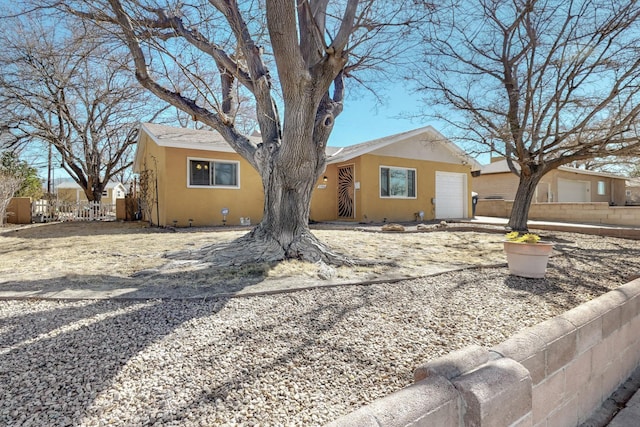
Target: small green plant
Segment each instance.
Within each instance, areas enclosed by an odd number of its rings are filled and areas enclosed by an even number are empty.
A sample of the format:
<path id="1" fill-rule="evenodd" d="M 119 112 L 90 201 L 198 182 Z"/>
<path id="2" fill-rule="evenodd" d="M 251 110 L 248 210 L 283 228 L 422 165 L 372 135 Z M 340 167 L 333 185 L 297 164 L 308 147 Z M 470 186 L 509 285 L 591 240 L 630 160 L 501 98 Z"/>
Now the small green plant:
<path id="1" fill-rule="evenodd" d="M 520 233 L 516 231 L 512 231 L 514 232 L 507 233 L 505 236 L 506 239 L 511 242 L 524 243 L 537 243 L 541 239 L 538 235 L 531 233 L 527 233 L 520 235 Z"/>

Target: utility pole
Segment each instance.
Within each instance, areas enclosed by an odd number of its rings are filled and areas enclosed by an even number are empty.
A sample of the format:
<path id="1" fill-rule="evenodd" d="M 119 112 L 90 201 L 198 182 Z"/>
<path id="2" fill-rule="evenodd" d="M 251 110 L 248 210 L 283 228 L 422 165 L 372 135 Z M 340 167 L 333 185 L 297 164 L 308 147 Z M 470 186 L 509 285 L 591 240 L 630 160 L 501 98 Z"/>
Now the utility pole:
<path id="1" fill-rule="evenodd" d="M 48 143 L 48 168 L 47 189 L 47 195 L 51 195 L 53 191 L 52 184 L 52 145 Z"/>

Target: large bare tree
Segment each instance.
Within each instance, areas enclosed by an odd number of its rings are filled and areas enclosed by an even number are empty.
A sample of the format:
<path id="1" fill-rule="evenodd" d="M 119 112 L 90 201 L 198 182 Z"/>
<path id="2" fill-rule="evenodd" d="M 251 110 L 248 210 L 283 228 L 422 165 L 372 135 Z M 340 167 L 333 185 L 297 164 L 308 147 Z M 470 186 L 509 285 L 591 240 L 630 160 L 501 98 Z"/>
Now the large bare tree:
<path id="1" fill-rule="evenodd" d="M 273 261 L 292 258 L 316 262 L 342 263 L 346 261 L 318 241 L 308 228 L 310 201 L 315 182 L 326 168 L 325 148 L 335 121 L 343 109 L 344 79 L 359 69 L 372 69 L 380 66 L 382 60 L 404 52 L 408 43 L 407 30 L 429 12 L 429 8 L 419 2 L 400 0 L 387 1 L 274 0 L 254 1 L 212 0 L 189 3 L 173 1 L 110 0 L 106 2 L 65 2 L 61 7 L 74 15 L 93 22 L 121 38 L 131 53 L 139 82 L 157 96 L 219 132 L 229 144 L 257 170 L 262 178 L 265 200 L 262 221 L 247 235 L 224 251 L 214 251 L 212 258 L 226 257 L 224 262 L 236 264 L 257 261 Z M 235 90 L 250 94 L 255 101 L 256 118 L 263 143 L 253 144 L 234 124 L 235 101 L 238 94 Z M 180 92 L 164 70 L 175 67 L 183 70 L 198 97 Z M 219 82 L 211 81 L 208 76 L 214 70 Z"/>
<path id="2" fill-rule="evenodd" d="M 3 71 L 0 75 L 0 107 L 2 111 L 4 136 L 2 142 L 8 146 L 54 147 L 61 159 L 60 166 L 81 186 L 89 201 L 99 201 L 106 185 L 112 178 L 117 177 L 131 165 L 133 147 L 137 139 L 137 121 L 151 120 L 168 107 L 150 101 L 151 96 L 133 77 L 121 52 L 114 52 L 85 27 L 68 25 L 67 22 L 32 14 L 13 18 L 12 25 L 4 25 L 0 37 L 0 63 Z M 9 23 L 6 17 L 2 24 Z"/>
<path id="3" fill-rule="evenodd" d="M 591 158 L 635 154 L 639 153 L 638 122 L 640 111 L 640 4 L 632 0 L 611 1 L 605 0 L 517 0 L 505 1 L 483 0 L 463 0 L 440 5 L 436 27 L 424 27 L 424 51 L 413 76 L 425 92 L 429 113 L 454 125 L 463 137 L 479 143 L 480 150 L 496 152 L 505 157 L 513 173 L 519 175 L 519 185 L 508 225 L 515 230 L 526 230 L 529 208 L 537 185 L 544 174 L 562 165 Z"/>

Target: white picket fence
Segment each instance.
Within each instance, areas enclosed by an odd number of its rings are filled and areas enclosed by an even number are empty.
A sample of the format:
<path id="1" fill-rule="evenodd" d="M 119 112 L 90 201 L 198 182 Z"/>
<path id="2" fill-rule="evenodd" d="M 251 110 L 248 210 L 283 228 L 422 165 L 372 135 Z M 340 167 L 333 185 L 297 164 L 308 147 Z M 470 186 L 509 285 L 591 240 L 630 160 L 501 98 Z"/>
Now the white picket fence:
<path id="1" fill-rule="evenodd" d="M 116 220 L 116 205 L 111 203 L 92 202 L 86 201 L 72 202 L 56 200 L 51 201 L 43 200 L 32 201 L 32 217 L 35 222 L 66 221 L 92 221 L 96 220 L 103 221 L 111 221 Z"/>

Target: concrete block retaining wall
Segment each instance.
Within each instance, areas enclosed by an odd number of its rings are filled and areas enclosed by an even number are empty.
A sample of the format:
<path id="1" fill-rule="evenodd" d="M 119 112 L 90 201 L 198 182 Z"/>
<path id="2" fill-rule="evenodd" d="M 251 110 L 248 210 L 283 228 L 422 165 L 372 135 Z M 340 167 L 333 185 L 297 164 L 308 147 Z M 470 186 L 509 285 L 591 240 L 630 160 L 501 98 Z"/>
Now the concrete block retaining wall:
<path id="1" fill-rule="evenodd" d="M 333 427 L 340 426 L 386 427 L 407 426 L 558 426 L 577 426 L 586 420 L 631 374 L 640 363 L 640 278 L 547 321 L 522 330 L 490 350 L 479 346 L 471 346 L 429 362 L 414 371 L 414 384 L 372 403 L 329 424 Z"/>
<path id="2" fill-rule="evenodd" d="M 640 206 L 611 206 L 603 202 L 581 203 L 532 203 L 529 212 L 529 220 L 558 221 L 599 224 L 635 226 L 640 226 Z M 514 201 L 498 199 L 479 199 L 476 206 L 476 215 L 483 216 L 509 217 Z"/>

